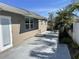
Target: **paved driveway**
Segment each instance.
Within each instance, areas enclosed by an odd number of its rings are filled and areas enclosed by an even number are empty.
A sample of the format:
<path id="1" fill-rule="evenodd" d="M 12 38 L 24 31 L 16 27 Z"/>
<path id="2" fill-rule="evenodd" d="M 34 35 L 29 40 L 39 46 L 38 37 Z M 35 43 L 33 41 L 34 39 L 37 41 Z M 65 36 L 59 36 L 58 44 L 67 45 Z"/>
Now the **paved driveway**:
<path id="1" fill-rule="evenodd" d="M 27 40 L 23 43 L 20 45 L 9 50 L 5 52 L 0 54 L 0 59 L 71 59 L 70 56 L 67 46 L 68 45 L 62 44 L 58 44 L 58 46 L 57 50 L 52 49 L 53 45 L 52 47 L 51 44 L 47 44 L 49 43 L 45 41 L 45 42 L 40 40 L 42 39 L 39 37 L 34 37 L 32 38 L 31 38 Z M 43 53 L 41 53 L 42 50 Z M 44 52 L 48 51 L 47 52 L 47 53 Z M 40 47 L 40 48 L 39 49 L 39 47 Z M 36 52 L 35 53 L 35 51 L 36 51 Z M 40 51 L 40 52 L 39 53 L 39 51 Z"/>

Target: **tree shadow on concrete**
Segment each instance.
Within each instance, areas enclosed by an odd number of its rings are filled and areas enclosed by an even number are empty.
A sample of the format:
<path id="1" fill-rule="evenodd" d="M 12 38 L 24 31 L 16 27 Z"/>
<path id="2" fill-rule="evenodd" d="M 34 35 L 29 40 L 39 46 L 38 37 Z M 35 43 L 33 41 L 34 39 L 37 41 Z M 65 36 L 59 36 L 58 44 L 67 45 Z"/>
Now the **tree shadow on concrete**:
<path id="1" fill-rule="evenodd" d="M 38 45 L 38 47 L 36 47 L 30 52 L 30 56 L 39 58 L 40 59 L 49 59 L 52 55 L 55 56 L 54 54 L 56 50 L 56 48 L 52 47 L 56 45 L 56 43 L 54 42 L 44 40 L 42 39 L 47 39 L 52 40 L 53 37 L 46 36 L 48 37 L 43 37 L 41 38 L 40 36 L 38 40 L 34 40 L 36 41 L 34 43 L 30 43 L 30 45 Z M 52 52 L 48 52 L 48 50 L 44 52 L 40 52 L 40 51 L 45 50 L 47 49 L 50 49 L 51 51 Z M 39 46 L 40 45 L 42 46 Z"/>

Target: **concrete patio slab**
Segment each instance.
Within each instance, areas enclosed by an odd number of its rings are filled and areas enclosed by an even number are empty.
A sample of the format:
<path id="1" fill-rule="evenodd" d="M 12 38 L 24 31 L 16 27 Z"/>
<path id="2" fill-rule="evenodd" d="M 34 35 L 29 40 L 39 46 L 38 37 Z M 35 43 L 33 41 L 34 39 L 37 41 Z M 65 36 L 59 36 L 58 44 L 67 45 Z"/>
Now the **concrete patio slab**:
<path id="1" fill-rule="evenodd" d="M 71 59 L 67 45 L 63 44 L 59 44 L 57 50 L 56 49 L 55 53 L 48 53 L 50 54 L 42 53 L 43 54 L 39 53 L 41 54 L 36 53 L 32 53 L 32 51 L 36 48 L 43 46 L 47 46 L 47 45 L 42 43 L 45 43 L 38 40 L 40 40 L 40 37 L 35 37 L 31 38 L 27 40 L 23 43 L 22 44 L 7 51 L 3 53 L 0 53 L 0 59 Z M 49 50 L 48 48 L 47 50 Z M 53 46 L 52 45 L 52 47 L 53 47 Z M 45 50 L 45 49 L 44 48 L 44 50 Z"/>

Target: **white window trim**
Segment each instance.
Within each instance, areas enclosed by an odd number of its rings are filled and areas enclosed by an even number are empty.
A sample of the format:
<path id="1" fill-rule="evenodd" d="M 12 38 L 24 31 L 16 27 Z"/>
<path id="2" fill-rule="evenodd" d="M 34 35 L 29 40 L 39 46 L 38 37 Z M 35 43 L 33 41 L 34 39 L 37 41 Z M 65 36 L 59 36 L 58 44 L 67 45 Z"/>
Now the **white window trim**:
<path id="1" fill-rule="evenodd" d="M 11 21 L 11 17 L 10 16 L 6 16 L 0 15 L 0 22 L 2 17 L 7 18 L 8 18 L 10 22 L 9 26 L 10 28 L 10 37 L 11 41 L 10 39 L 11 43 L 10 41 L 11 44 L 4 47 L 3 46 L 2 33 L 0 35 L 0 40 L 1 38 L 0 43 L 1 43 L 0 46 L 0 52 L 1 52 L 13 46 L 12 41 L 12 28 Z M 0 29 L 2 26 L 3 25 L 0 25 Z M 0 32 L 2 32 L 1 29 Z"/>

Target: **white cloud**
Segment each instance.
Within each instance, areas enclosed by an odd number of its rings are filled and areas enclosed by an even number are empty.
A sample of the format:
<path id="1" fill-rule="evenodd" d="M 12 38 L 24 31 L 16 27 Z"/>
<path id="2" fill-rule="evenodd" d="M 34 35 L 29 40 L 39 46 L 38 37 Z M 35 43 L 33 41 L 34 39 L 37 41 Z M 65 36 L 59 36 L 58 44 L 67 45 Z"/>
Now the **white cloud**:
<path id="1" fill-rule="evenodd" d="M 54 14 L 61 8 L 36 8 L 38 9 L 33 9 L 31 10 L 43 16 L 48 17 L 48 13 L 51 12 Z"/>
<path id="2" fill-rule="evenodd" d="M 33 11 L 42 12 L 57 12 L 55 11 L 59 10 L 59 8 L 43 8 L 39 9 L 33 9 Z"/>

